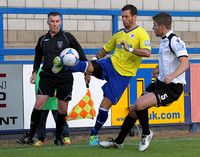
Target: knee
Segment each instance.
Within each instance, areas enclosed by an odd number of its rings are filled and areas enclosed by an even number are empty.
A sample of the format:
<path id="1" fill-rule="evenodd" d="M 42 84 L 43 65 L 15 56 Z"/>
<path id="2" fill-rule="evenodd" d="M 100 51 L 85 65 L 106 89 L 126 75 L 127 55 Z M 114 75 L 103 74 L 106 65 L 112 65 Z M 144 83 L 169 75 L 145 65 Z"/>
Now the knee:
<path id="1" fill-rule="evenodd" d="M 143 108 L 142 103 L 141 99 L 137 99 L 135 102 L 135 110 L 142 110 L 142 106 Z"/>
<path id="2" fill-rule="evenodd" d="M 61 114 L 67 114 L 68 105 L 68 101 L 59 100 L 58 103 L 58 112 Z"/>
<path id="3" fill-rule="evenodd" d="M 129 115 L 133 118 L 137 118 L 137 115 L 135 111 L 135 106 L 132 106 L 129 111 Z"/>
<path id="4" fill-rule="evenodd" d="M 67 109 L 65 108 L 59 108 L 58 111 L 60 114 L 67 114 Z"/>
<path id="5" fill-rule="evenodd" d="M 42 110 L 44 107 L 44 105 L 40 104 L 42 103 L 37 102 L 36 101 L 35 106 L 34 108 L 38 110 Z"/>
<path id="6" fill-rule="evenodd" d="M 94 70 L 93 65 L 89 60 L 88 65 L 88 66 L 86 70 L 86 73 L 91 75 Z"/>

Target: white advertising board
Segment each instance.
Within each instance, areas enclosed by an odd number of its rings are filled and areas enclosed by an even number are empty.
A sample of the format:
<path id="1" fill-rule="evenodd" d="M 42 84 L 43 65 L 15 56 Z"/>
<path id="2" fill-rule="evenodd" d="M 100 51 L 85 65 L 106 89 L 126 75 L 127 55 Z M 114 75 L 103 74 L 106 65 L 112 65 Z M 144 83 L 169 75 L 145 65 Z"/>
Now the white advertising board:
<path id="1" fill-rule="evenodd" d="M 22 65 L 16 64 L 3 64 L 5 65 L 0 65 L 0 130 L 5 130 L 22 129 L 23 127 L 23 105 L 22 86 Z"/>

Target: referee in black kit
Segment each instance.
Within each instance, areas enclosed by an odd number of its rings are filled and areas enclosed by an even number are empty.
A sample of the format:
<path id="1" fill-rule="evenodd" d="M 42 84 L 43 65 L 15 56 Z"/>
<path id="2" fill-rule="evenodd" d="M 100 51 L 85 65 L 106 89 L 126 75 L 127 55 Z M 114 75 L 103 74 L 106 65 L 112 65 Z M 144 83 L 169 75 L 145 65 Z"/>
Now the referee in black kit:
<path id="1" fill-rule="evenodd" d="M 55 87 L 57 90 L 56 96 L 58 99 L 58 116 L 56 124 L 56 138 L 54 141 L 55 144 L 59 146 L 65 145 L 61 137 L 61 133 L 65 124 L 65 118 L 67 114 L 68 103 L 71 99 L 72 95 L 73 77 L 72 72 L 62 70 L 56 74 L 51 71 L 53 66 L 53 60 L 56 56 L 60 56 L 60 54 L 64 49 L 68 48 L 72 48 L 76 49 L 79 54 L 79 60 L 87 61 L 87 60 L 82 48 L 76 39 L 73 35 L 67 32 L 62 31 L 60 28 L 62 22 L 61 20 L 61 16 L 59 12 L 50 12 L 48 15 L 48 19 L 47 23 L 49 26 L 49 31 L 44 35 L 40 37 L 36 46 L 35 51 L 35 56 L 32 77 L 31 75 L 30 81 L 33 85 L 35 83 L 36 75 L 42 61 L 43 61 L 42 71 L 40 74 L 40 79 L 39 84 L 38 91 L 34 108 L 31 115 L 30 132 L 24 137 L 16 141 L 21 144 L 34 144 L 34 137 L 35 133 L 40 121 L 41 116 L 41 112 L 47 101 L 49 97 L 54 97 Z M 90 76 L 86 75 L 85 79 L 88 84 L 90 80 Z"/>

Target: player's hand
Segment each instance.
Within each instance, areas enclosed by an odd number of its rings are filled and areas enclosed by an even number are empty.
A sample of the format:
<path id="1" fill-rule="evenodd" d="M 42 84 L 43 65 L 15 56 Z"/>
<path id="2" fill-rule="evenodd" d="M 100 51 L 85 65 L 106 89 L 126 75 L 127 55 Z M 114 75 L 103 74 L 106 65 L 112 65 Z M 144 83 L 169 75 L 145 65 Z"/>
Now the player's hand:
<path id="1" fill-rule="evenodd" d="M 90 83 L 91 79 L 91 75 L 87 74 L 85 74 L 85 81 L 86 85 Z"/>
<path id="2" fill-rule="evenodd" d="M 155 68 L 152 72 L 151 74 L 153 78 L 157 78 L 159 73 L 159 69 L 157 68 Z"/>
<path id="3" fill-rule="evenodd" d="M 170 75 L 166 75 L 165 79 L 164 80 L 166 84 L 167 84 L 171 83 L 174 78 Z"/>
<path id="4" fill-rule="evenodd" d="M 54 96 L 52 97 L 56 98 L 56 93 L 58 92 L 54 92 Z"/>
<path id="5" fill-rule="evenodd" d="M 30 82 L 31 84 L 35 84 L 36 76 L 36 72 L 34 72 L 30 78 Z"/>
<path id="6" fill-rule="evenodd" d="M 121 46 L 122 44 L 124 46 L 124 50 L 128 51 L 129 49 L 129 47 L 126 41 L 122 40 L 121 42 Z"/>

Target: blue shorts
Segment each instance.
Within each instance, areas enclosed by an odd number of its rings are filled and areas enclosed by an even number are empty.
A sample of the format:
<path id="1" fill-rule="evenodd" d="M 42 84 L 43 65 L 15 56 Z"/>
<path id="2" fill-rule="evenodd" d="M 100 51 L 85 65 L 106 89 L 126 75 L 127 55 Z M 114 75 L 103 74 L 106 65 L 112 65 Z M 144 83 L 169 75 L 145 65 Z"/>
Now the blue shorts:
<path id="1" fill-rule="evenodd" d="M 102 80 L 106 80 L 107 81 L 102 87 L 103 91 L 105 96 L 109 98 L 113 104 L 117 104 L 117 103 L 121 97 L 128 85 L 129 84 L 132 77 L 127 76 L 123 76 L 118 73 L 114 68 L 112 64 L 111 59 L 109 56 L 108 58 L 99 60 L 96 61 L 101 65 L 102 69 Z"/>

